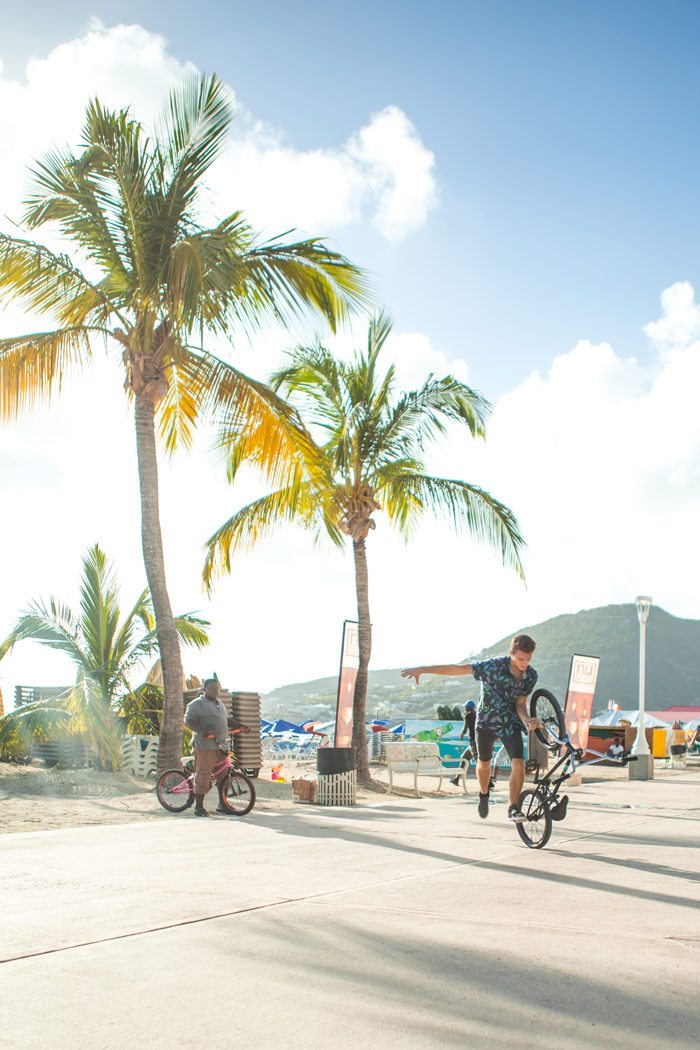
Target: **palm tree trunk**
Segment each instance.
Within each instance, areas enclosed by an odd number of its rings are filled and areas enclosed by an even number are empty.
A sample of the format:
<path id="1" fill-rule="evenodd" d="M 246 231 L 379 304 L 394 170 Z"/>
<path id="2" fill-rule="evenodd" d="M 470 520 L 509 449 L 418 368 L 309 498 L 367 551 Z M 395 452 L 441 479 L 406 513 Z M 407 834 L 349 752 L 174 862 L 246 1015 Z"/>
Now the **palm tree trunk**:
<path id="1" fill-rule="evenodd" d="M 358 618 L 359 666 L 355 687 L 353 705 L 353 744 L 357 752 L 357 778 L 362 783 L 371 783 L 371 778 L 369 769 L 366 730 L 366 699 L 368 680 L 368 670 L 371 654 L 371 627 L 368 596 L 368 575 L 365 540 L 353 540 Z"/>
<path id="2" fill-rule="evenodd" d="M 146 397 L 135 395 L 135 425 L 142 519 L 142 545 L 145 569 L 153 604 L 163 677 L 164 700 L 158 759 L 158 771 L 181 766 L 183 734 L 183 705 L 182 668 L 178 638 L 166 584 L 162 538 L 159 510 L 159 494 L 153 401 Z"/>

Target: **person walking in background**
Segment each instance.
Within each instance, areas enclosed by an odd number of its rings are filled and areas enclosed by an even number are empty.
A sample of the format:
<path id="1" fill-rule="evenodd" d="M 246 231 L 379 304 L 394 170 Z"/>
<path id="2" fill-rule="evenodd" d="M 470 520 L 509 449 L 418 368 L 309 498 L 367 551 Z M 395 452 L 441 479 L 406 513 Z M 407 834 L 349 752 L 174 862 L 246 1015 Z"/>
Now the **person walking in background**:
<path id="1" fill-rule="evenodd" d="M 536 643 L 526 633 L 513 636 L 507 655 L 467 664 L 432 665 L 407 668 L 401 671 L 402 677 L 414 679 L 418 685 L 422 674 L 455 675 L 471 675 L 482 684 L 481 698 L 477 709 L 475 737 L 477 750 L 477 776 L 479 784 L 478 814 L 483 818 L 488 817 L 492 754 L 495 741 L 500 738 L 511 760 L 508 818 L 516 822 L 523 822 L 526 818 L 518 806 L 525 776 L 523 732 L 540 728 L 541 723 L 528 715 L 526 701 L 537 681 L 537 672 L 530 666 Z"/>
<path id="2" fill-rule="evenodd" d="M 672 725 L 671 731 L 669 735 L 670 753 L 669 760 L 669 767 L 685 767 L 686 741 L 686 735 L 684 730 L 680 721 L 675 721 Z"/>
<path id="3" fill-rule="evenodd" d="M 465 709 L 463 726 L 460 735 L 460 740 L 464 739 L 465 735 L 468 735 L 469 745 L 461 754 L 459 769 L 468 769 L 469 762 L 473 760 L 477 762 L 477 748 L 475 735 L 476 717 L 476 703 L 472 700 L 465 702 Z M 456 774 L 450 781 L 454 785 L 458 786 L 460 781 L 460 774 Z"/>

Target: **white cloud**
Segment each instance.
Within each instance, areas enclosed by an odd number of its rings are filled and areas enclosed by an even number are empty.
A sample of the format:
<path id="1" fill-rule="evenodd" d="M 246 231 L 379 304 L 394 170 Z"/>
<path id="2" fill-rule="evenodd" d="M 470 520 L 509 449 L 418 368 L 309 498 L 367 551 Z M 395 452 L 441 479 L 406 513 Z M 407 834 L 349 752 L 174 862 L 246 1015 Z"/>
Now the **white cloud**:
<path id="1" fill-rule="evenodd" d="M 695 301 L 694 289 L 688 281 L 682 281 L 674 284 L 663 292 L 661 300 L 663 315 L 660 319 L 645 326 L 644 330 L 663 358 L 676 350 L 686 348 L 700 337 L 700 307 Z"/>
<path id="2" fill-rule="evenodd" d="M 230 145 L 216 172 L 215 183 L 220 201 L 235 187 L 235 198 L 254 225 L 266 228 L 270 233 L 285 229 L 291 224 L 309 232 L 343 227 L 354 223 L 369 222 L 387 239 L 394 242 L 423 225 L 437 201 L 433 154 L 424 146 L 408 117 L 397 106 L 387 106 L 341 146 L 300 151 L 286 144 L 284 134 L 254 119 L 243 110 L 234 126 Z"/>
<path id="3" fill-rule="evenodd" d="M 421 226 L 437 201 L 433 154 L 426 148 L 406 114 L 390 104 L 342 144 L 300 151 L 287 143 L 284 132 L 259 121 L 241 105 L 224 154 L 211 173 L 211 185 L 219 215 L 241 208 L 254 225 L 273 235 L 294 226 L 319 236 L 355 223 L 372 224 L 386 239 L 397 240 Z M 136 25 L 101 26 L 97 21 L 85 35 L 55 47 L 46 57 L 30 59 L 23 83 L 0 76 L 0 133 L 4 145 L 0 187 L 5 213 L 15 212 L 26 188 L 26 166 L 54 145 L 76 144 L 88 98 L 96 95 L 110 106 L 130 105 L 137 116 L 149 124 L 158 111 L 167 92 L 180 78 L 196 71 L 194 65 L 171 56 L 165 38 Z"/>

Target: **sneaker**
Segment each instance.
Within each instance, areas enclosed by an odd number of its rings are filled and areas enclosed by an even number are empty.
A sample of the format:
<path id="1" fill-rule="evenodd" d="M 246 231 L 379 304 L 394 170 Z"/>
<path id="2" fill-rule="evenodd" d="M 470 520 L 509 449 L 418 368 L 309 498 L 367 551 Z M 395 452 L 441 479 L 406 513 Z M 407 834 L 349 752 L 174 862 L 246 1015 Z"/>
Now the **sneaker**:
<path id="1" fill-rule="evenodd" d="M 489 784 L 489 791 L 494 789 L 496 788 L 496 784 L 495 780 L 491 777 Z"/>
<path id="2" fill-rule="evenodd" d="M 217 806 L 217 807 L 215 812 L 220 814 L 227 815 L 231 815 L 231 814 L 230 810 L 221 805 Z"/>
<path id="3" fill-rule="evenodd" d="M 488 816 L 489 808 L 489 797 L 488 792 L 486 795 L 479 793 L 478 809 L 478 813 L 481 818 L 484 819 Z"/>
<path id="4" fill-rule="evenodd" d="M 460 782 L 460 778 L 459 776 L 455 776 L 451 778 L 450 779 L 450 783 L 456 786 L 459 786 Z"/>
<path id="5" fill-rule="evenodd" d="M 209 815 L 208 811 L 202 807 L 201 809 L 195 808 L 194 813 L 195 817 L 208 817 Z"/>
<path id="6" fill-rule="evenodd" d="M 508 819 L 509 819 L 517 823 L 522 823 L 526 821 L 526 817 L 525 816 L 520 809 L 518 805 L 510 805 L 508 811 Z"/>

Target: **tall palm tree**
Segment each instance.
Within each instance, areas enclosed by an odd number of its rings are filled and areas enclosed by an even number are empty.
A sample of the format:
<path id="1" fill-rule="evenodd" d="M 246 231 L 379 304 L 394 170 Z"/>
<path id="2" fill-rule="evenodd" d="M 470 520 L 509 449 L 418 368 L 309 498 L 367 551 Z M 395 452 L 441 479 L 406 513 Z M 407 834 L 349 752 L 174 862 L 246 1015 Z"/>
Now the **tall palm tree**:
<path id="1" fill-rule="evenodd" d="M 301 439 L 286 408 L 263 384 L 252 381 L 205 349 L 205 340 L 240 326 L 251 331 L 269 318 L 285 321 L 303 312 L 322 315 L 333 327 L 368 296 L 364 275 L 317 239 L 289 243 L 283 236 L 261 244 L 238 211 L 209 227 L 201 219 L 203 178 L 221 151 L 233 116 L 230 93 L 214 75 L 186 81 L 170 95 L 153 138 L 127 110 L 111 111 L 94 99 L 87 108 L 81 152 L 53 151 L 37 165 L 23 223 L 31 230 L 53 223 L 75 250 L 75 260 L 32 241 L 0 233 L 0 299 L 14 299 L 32 311 L 50 315 L 52 329 L 0 340 L 0 419 L 11 420 L 22 410 L 50 396 L 72 371 L 89 368 L 96 337 L 120 352 L 125 388 L 133 401 L 142 517 L 142 544 L 146 574 L 155 612 L 164 679 L 165 706 L 159 761 L 163 768 L 180 762 L 183 721 L 180 653 L 166 583 L 160 522 L 156 446 L 156 425 L 169 453 L 179 444 L 189 445 L 201 415 L 219 407 L 238 423 L 247 420 L 256 438 L 260 460 L 279 472 Z"/>
<path id="2" fill-rule="evenodd" d="M 431 374 L 420 389 L 397 395 L 394 366 L 381 370 L 378 357 L 391 331 L 391 320 L 381 312 L 370 321 L 366 349 L 346 365 L 321 344 L 299 348 L 290 354 L 288 363 L 271 378 L 272 387 L 288 395 L 311 430 L 321 434 L 326 471 L 312 475 L 301 466 L 289 483 L 237 511 L 208 541 L 203 577 L 209 587 L 216 576 L 230 570 L 232 554 L 250 547 L 283 521 L 295 521 L 318 534 L 325 530 L 339 547 L 348 536 L 353 550 L 359 630 L 359 668 L 355 687 L 353 742 L 358 754 L 358 777 L 369 780 L 365 727 L 365 706 L 372 637 L 369 607 L 366 538 L 375 525 L 374 514 L 381 510 L 406 539 L 426 511 L 446 514 L 455 528 L 462 529 L 498 550 L 504 564 L 523 576 L 520 554 L 523 542 L 514 513 L 483 489 L 465 481 L 427 475 L 423 461 L 426 445 L 445 432 L 447 423 L 464 424 L 472 437 L 483 438 L 490 405 L 481 395 L 449 375 L 439 380 Z M 231 428 L 221 439 L 231 456 L 231 477 L 245 447 L 246 435 Z"/>
<path id="3" fill-rule="evenodd" d="M 131 692 L 130 675 L 146 660 L 159 651 L 152 603 L 147 590 L 142 592 L 128 611 L 122 610 L 115 572 L 100 547 L 94 544 L 83 557 L 80 587 L 80 610 L 75 611 L 52 596 L 48 601 L 33 601 L 0 647 L 0 661 L 21 641 L 32 640 L 67 655 L 76 667 L 76 683 L 61 700 L 29 704 L 0 718 L 0 744 L 11 748 L 17 744 L 41 738 L 59 725 L 84 733 L 101 756 L 113 765 L 118 761 L 119 740 L 114 716 L 120 706 L 120 700 Z M 175 628 L 182 643 L 200 648 L 208 644 L 208 622 L 190 614 L 174 617 Z"/>

